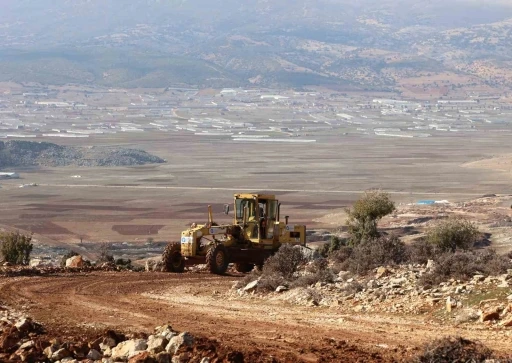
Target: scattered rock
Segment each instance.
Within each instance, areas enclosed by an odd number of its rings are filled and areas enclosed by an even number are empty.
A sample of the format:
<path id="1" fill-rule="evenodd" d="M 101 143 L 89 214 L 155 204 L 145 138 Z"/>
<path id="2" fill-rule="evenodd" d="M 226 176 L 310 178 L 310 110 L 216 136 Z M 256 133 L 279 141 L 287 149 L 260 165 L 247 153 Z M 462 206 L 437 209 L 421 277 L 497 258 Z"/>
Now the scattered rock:
<path id="1" fill-rule="evenodd" d="M 247 284 L 243 289 L 244 292 L 249 292 L 254 291 L 257 287 L 259 283 L 259 279 L 254 281 L 253 281 Z"/>
<path id="2" fill-rule="evenodd" d="M 449 296 L 446 300 L 446 308 L 447 312 L 451 312 L 453 308 L 456 308 L 457 306 L 457 301 Z"/>
<path id="3" fill-rule="evenodd" d="M 275 291 L 278 293 L 290 290 L 287 288 L 289 287 L 284 286 L 280 285 L 282 286 L 278 286 Z"/>
<path id="4" fill-rule="evenodd" d="M 151 353 L 156 354 L 162 352 L 165 348 L 169 342 L 164 336 L 159 336 L 151 335 L 148 339 L 147 346 L 148 344 L 147 350 Z"/>
<path id="5" fill-rule="evenodd" d="M 94 349 L 91 349 L 87 355 L 87 358 L 95 361 L 98 360 L 99 360 L 104 357 L 103 356 L 100 352 Z"/>
<path id="6" fill-rule="evenodd" d="M 166 347 L 165 349 L 167 353 L 173 354 L 173 355 L 177 353 L 180 348 L 184 346 L 192 346 L 194 343 L 194 339 L 192 335 L 191 336 L 188 332 L 184 332 L 172 338 L 169 343 Z"/>
<path id="7" fill-rule="evenodd" d="M 121 360 L 126 360 L 135 354 L 139 351 L 143 351 L 147 349 L 147 344 L 145 340 L 141 339 L 131 339 L 133 340 L 128 340 L 120 343 L 112 349 L 111 358 L 114 360 L 118 359 Z"/>
<path id="8" fill-rule="evenodd" d="M 50 359 L 53 361 L 59 361 L 63 359 L 71 356 L 70 352 L 65 348 L 62 348 L 57 350 L 51 355 Z"/>
<path id="9" fill-rule="evenodd" d="M 157 363 L 170 363 L 171 361 L 171 356 L 169 353 L 165 352 L 161 352 L 156 355 L 156 359 Z"/>
<path id="10" fill-rule="evenodd" d="M 378 269 L 377 267 L 376 276 L 374 276 L 378 279 L 379 279 L 389 274 L 391 272 L 385 267 L 379 267 Z"/>
<path id="11" fill-rule="evenodd" d="M 84 267 L 85 264 L 83 259 L 82 256 L 78 255 L 79 256 L 74 256 L 66 260 L 66 264 L 65 265 L 66 267 L 75 268 L 79 268 Z"/>
<path id="12" fill-rule="evenodd" d="M 128 360 L 128 363 L 156 363 L 157 361 L 151 354 L 150 352 L 142 352 L 135 355 Z"/>
<path id="13" fill-rule="evenodd" d="M 32 320 L 29 318 L 25 318 L 15 324 L 15 327 L 21 332 L 28 332 L 32 327 Z"/>
<path id="14" fill-rule="evenodd" d="M 494 309 L 492 310 L 486 311 L 481 313 L 480 318 L 480 322 L 483 322 L 495 320 L 499 320 L 500 316 L 500 313 L 498 309 Z"/>
<path id="15" fill-rule="evenodd" d="M 432 271 L 435 267 L 435 263 L 434 260 L 430 260 L 430 258 L 427 262 L 426 267 L 427 272 L 428 272 Z"/>
<path id="16" fill-rule="evenodd" d="M 503 320 L 499 323 L 500 326 L 507 327 L 512 327 L 512 315 L 509 315 Z"/>

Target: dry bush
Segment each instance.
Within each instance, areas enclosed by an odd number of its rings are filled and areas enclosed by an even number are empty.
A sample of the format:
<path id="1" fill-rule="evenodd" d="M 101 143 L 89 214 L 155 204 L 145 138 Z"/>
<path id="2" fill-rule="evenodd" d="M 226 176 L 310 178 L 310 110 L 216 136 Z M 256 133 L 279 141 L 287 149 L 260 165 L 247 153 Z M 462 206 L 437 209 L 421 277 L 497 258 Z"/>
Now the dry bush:
<path id="1" fill-rule="evenodd" d="M 447 252 L 439 256 L 435 260 L 436 263 L 433 271 L 420 277 L 419 283 L 424 286 L 433 286 L 453 278 L 459 280 L 467 280 L 476 274 L 495 275 L 506 273 L 508 269 L 512 268 L 512 264 L 509 258 L 499 255 L 493 250 L 488 249 L 480 251 L 462 251 L 453 253 Z"/>
<path id="2" fill-rule="evenodd" d="M 278 275 L 287 280 L 291 279 L 301 265 L 305 263 L 305 258 L 300 248 L 296 248 L 284 243 L 274 255 L 268 258 L 263 267 L 262 272 L 264 276 Z"/>
<path id="3" fill-rule="evenodd" d="M 353 250 L 353 248 L 348 246 L 343 246 L 345 247 L 341 247 L 338 251 L 336 251 L 328 257 L 331 260 L 332 264 L 332 268 L 333 272 L 337 274 L 341 271 L 342 271 L 347 267 L 346 265 L 346 261 L 351 257 Z"/>
<path id="4" fill-rule="evenodd" d="M 394 265 L 406 262 L 408 257 L 405 244 L 399 240 L 399 238 L 395 236 L 383 237 L 373 240 L 363 242 L 353 248 L 352 252 L 349 257 L 341 265 L 342 269 L 357 274 L 364 274 L 377 267 L 385 265 Z"/>
<path id="5" fill-rule="evenodd" d="M 261 272 L 256 270 L 254 270 L 237 283 L 236 287 L 240 288 L 257 279 L 259 279 L 257 290 L 273 291 L 279 286 L 289 286 L 293 281 L 297 279 L 296 274 L 300 266 L 304 265 L 306 261 L 301 249 L 286 244 L 281 246 L 279 250 L 272 256 L 267 259 Z"/>
<path id="6" fill-rule="evenodd" d="M 289 284 L 289 280 L 285 279 L 281 276 L 281 275 L 273 273 L 275 274 L 264 274 L 262 275 L 257 287 L 258 290 L 269 291 L 274 291 L 280 286 L 288 286 Z"/>
<path id="7" fill-rule="evenodd" d="M 426 345 L 422 353 L 416 358 L 416 362 L 421 363 L 438 363 L 469 362 L 483 362 L 493 357 L 493 352 L 481 343 L 475 342 L 459 337 L 446 337 L 444 338 L 438 339 Z"/>
<path id="8" fill-rule="evenodd" d="M 334 274 L 328 266 L 328 260 L 322 258 L 313 261 L 307 270 L 307 274 L 299 277 L 291 283 L 291 287 L 305 287 L 318 283 L 316 282 L 332 283 L 334 280 Z"/>
<path id="9" fill-rule="evenodd" d="M 436 258 L 441 252 L 436 246 L 430 243 L 424 239 L 420 239 L 413 242 L 411 245 L 407 246 L 408 258 L 409 262 L 413 263 L 422 264 L 427 264 L 428 260 L 432 260 Z"/>
<path id="10" fill-rule="evenodd" d="M 462 249 L 466 250 L 472 248 L 475 242 L 477 241 L 480 234 L 476 226 L 469 221 L 461 218 L 452 217 L 444 220 L 439 221 L 428 230 L 425 239 L 427 242 L 438 247 L 441 251 L 449 251 L 454 252 L 458 249 Z"/>

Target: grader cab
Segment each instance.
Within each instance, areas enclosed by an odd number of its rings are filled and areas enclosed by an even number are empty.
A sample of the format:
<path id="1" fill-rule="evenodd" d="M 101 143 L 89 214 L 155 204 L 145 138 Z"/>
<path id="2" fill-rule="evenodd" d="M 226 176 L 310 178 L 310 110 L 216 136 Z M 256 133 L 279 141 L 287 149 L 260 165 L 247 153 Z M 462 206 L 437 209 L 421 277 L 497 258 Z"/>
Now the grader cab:
<path id="1" fill-rule="evenodd" d="M 242 272 L 248 272 L 255 266 L 262 266 L 265 260 L 279 249 L 282 244 L 305 245 L 306 241 L 306 227 L 302 225 L 295 225 L 289 224 L 289 219 L 287 215 L 284 222 L 280 220 L 280 213 L 281 205 L 273 194 L 234 194 L 234 215 L 232 224 L 219 225 L 213 221 L 212 207 L 208 205 L 208 222 L 203 225 L 192 224 L 189 228 L 181 233 L 180 243 L 170 243 L 166 248 L 163 255 L 164 270 L 171 272 L 184 272 L 185 265 L 206 264 L 211 273 L 220 274 L 226 273 L 229 263 L 234 263 L 237 271 Z M 229 214 L 231 206 L 225 205 L 225 213 Z"/>

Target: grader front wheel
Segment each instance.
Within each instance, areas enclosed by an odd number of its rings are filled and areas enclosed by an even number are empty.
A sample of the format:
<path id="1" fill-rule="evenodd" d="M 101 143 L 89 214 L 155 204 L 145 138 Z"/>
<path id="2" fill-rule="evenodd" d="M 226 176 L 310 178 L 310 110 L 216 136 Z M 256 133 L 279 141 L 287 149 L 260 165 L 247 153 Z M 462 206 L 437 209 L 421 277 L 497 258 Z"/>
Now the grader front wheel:
<path id="1" fill-rule="evenodd" d="M 216 274 L 220 275 L 225 273 L 229 265 L 229 261 L 226 248 L 222 244 L 218 244 L 211 247 L 208 251 L 206 255 L 206 264 L 210 272 Z"/>
<path id="2" fill-rule="evenodd" d="M 184 272 L 185 262 L 181 254 L 181 247 L 180 243 L 171 243 L 166 246 L 162 257 L 163 265 L 163 270 L 167 272 L 171 272 L 180 273 Z"/>

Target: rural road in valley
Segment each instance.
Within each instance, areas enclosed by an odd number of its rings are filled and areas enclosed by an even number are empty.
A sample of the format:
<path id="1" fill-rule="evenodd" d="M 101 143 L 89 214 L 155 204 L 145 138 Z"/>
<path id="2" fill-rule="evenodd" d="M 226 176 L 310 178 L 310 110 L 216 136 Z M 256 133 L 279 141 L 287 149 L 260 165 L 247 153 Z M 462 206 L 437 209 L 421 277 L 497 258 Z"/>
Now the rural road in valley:
<path id="1" fill-rule="evenodd" d="M 124 189 L 154 189 L 173 190 L 222 191 L 245 192 L 252 192 L 262 189 L 257 187 L 253 188 L 243 187 L 239 188 L 233 187 L 198 187 L 176 186 L 150 186 L 128 185 L 111 185 L 89 184 L 37 184 L 40 186 L 47 187 L 70 188 L 101 188 Z M 295 193 L 328 194 L 357 194 L 362 193 L 366 190 L 345 190 L 323 189 L 316 189 L 312 190 L 304 189 L 272 189 L 272 191 L 278 193 L 282 192 Z M 446 191 L 448 192 L 432 192 L 428 191 L 422 192 L 396 191 L 384 190 L 388 193 L 394 195 L 430 195 L 434 196 L 439 195 L 444 196 L 449 195 L 456 196 L 479 197 L 483 195 L 480 193 L 462 193 Z"/>

